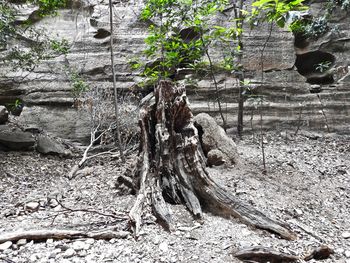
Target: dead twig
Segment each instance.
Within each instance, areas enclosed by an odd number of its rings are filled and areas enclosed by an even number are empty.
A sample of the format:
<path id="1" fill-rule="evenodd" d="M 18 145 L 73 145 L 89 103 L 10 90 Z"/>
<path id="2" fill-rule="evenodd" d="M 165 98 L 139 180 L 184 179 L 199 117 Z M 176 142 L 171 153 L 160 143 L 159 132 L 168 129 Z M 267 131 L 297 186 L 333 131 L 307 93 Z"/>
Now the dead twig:
<path id="1" fill-rule="evenodd" d="M 61 239 L 69 239 L 88 238 L 108 240 L 115 238 L 126 238 L 129 234 L 129 232 L 123 231 L 104 230 L 98 231 L 91 231 L 69 230 L 60 230 L 55 229 L 51 230 L 38 230 L 22 231 L 0 234 L 0 243 L 3 243 L 9 241 L 15 242 L 21 239 L 40 241 L 50 239 L 60 240 Z"/>
<path id="2" fill-rule="evenodd" d="M 57 203 L 65 210 L 60 211 L 59 210 L 55 216 L 54 216 L 52 221 L 51 224 L 51 226 L 59 215 L 64 214 L 79 212 L 91 213 L 96 214 L 102 216 L 109 217 L 118 220 L 129 220 L 129 217 L 125 215 L 127 214 L 122 213 L 118 214 L 117 213 L 113 214 L 100 212 L 95 210 L 80 208 L 76 209 L 70 208 L 66 206 L 60 201 L 57 198 L 53 199 L 57 201 Z"/>

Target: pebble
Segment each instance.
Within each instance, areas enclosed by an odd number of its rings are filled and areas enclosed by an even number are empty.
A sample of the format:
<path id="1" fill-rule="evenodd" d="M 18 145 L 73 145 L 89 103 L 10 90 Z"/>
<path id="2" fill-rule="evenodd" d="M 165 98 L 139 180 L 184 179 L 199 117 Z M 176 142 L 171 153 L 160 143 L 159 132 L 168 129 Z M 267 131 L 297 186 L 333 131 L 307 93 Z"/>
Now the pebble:
<path id="1" fill-rule="evenodd" d="M 12 246 L 12 242 L 10 241 L 6 241 L 8 242 L 5 242 L 1 244 L 0 245 L 0 251 L 4 251 L 8 249 Z"/>
<path id="2" fill-rule="evenodd" d="M 29 259 L 30 259 L 31 262 L 36 262 L 38 258 L 38 255 L 36 254 L 32 254 Z"/>
<path id="3" fill-rule="evenodd" d="M 72 248 L 76 251 L 86 250 L 90 248 L 90 245 L 82 241 L 76 241 L 72 244 Z"/>
<path id="4" fill-rule="evenodd" d="M 295 211 L 298 216 L 299 216 L 303 215 L 303 211 L 301 209 L 295 208 Z"/>
<path id="5" fill-rule="evenodd" d="M 63 258 L 70 258 L 74 256 L 76 252 L 75 251 L 74 249 L 70 248 L 66 250 L 63 254 Z"/>
<path id="6" fill-rule="evenodd" d="M 346 258 L 350 258 L 350 250 L 348 250 L 344 252 L 344 254 Z"/>
<path id="7" fill-rule="evenodd" d="M 168 244 L 166 242 L 162 242 L 161 244 L 160 242 L 159 248 L 161 251 L 165 253 L 166 251 L 167 253 L 169 249 L 168 248 Z"/>
<path id="8" fill-rule="evenodd" d="M 346 239 L 350 238 L 350 232 L 346 231 L 342 233 L 342 237 L 345 239 Z"/>
<path id="9" fill-rule="evenodd" d="M 25 209 L 28 210 L 35 211 L 39 209 L 40 203 L 38 202 L 29 202 L 25 204 Z"/>
<path id="10" fill-rule="evenodd" d="M 27 244 L 27 240 L 25 239 L 19 239 L 16 244 L 18 245 L 16 246 L 22 246 Z"/>

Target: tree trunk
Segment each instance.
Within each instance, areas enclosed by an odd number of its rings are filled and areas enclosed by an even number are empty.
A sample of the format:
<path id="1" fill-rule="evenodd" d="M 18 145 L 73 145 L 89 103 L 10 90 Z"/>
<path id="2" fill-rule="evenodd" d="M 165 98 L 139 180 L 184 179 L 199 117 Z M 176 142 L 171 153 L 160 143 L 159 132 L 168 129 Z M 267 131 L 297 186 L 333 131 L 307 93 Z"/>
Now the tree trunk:
<path id="1" fill-rule="evenodd" d="M 232 195 L 214 182 L 210 177 L 206 169 L 205 160 L 202 152 L 197 129 L 194 125 L 193 118 L 184 87 L 178 87 L 169 81 L 160 81 L 154 92 L 154 96 L 150 96 L 144 101 L 140 114 L 141 139 L 140 146 L 140 153 L 135 171 L 134 184 L 138 192 L 137 199 L 129 215 L 133 224 L 136 235 L 138 234 L 142 223 L 142 215 L 146 209 L 152 208 L 154 214 L 162 226 L 170 232 L 173 228 L 172 218 L 166 202 L 177 203 L 183 203 L 196 218 L 202 218 L 202 207 L 215 214 L 227 217 L 235 217 L 247 224 L 274 232 L 287 239 L 294 239 L 295 235 L 283 225 L 268 218 L 263 214 L 250 206 L 239 201 Z"/>

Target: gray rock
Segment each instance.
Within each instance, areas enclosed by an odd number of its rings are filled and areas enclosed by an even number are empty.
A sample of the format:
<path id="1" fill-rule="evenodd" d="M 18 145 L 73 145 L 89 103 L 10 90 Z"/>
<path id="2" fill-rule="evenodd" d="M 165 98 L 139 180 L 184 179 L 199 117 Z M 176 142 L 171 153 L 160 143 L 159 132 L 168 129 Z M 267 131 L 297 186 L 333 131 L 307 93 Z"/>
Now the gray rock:
<path id="1" fill-rule="evenodd" d="M 168 252 L 169 248 L 168 247 L 168 243 L 166 242 L 162 242 L 161 244 L 160 242 L 159 249 L 164 253 Z"/>
<path id="2" fill-rule="evenodd" d="M 8 120 L 8 112 L 6 108 L 7 107 L 5 107 L 1 105 L 0 106 L 0 124 L 5 124 Z"/>
<path id="3" fill-rule="evenodd" d="M 212 117 L 205 113 L 201 113 L 194 117 L 195 124 L 198 129 L 199 134 L 201 138 L 202 146 L 204 153 L 208 159 L 207 161 L 209 166 L 214 165 L 220 165 L 224 163 L 230 164 L 234 164 L 238 161 L 238 156 L 237 152 L 236 145 L 233 140 L 228 137 L 223 129 L 216 122 Z"/>
<path id="4" fill-rule="evenodd" d="M 349 239 L 350 237 L 350 232 L 348 231 L 346 231 L 342 233 L 342 237 L 345 239 Z"/>
<path id="5" fill-rule="evenodd" d="M 70 258 L 74 256 L 76 252 L 75 251 L 74 249 L 70 248 L 68 249 L 64 252 L 62 256 L 64 257 L 62 258 Z"/>
<path id="6" fill-rule="evenodd" d="M 18 240 L 16 244 L 18 245 L 16 246 L 22 246 L 27 244 L 27 240 L 25 239 L 21 239 L 19 240 Z"/>
<path id="7" fill-rule="evenodd" d="M 35 144 L 35 140 L 32 134 L 28 132 L 24 132 L 16 128 L 11 128 L 5 125 L 0 125 L 0 148 L 4 149 L 5 150 L 18 150 L 16 151 L 25 150 L 29 150 L 33 148 Z"/>
<path id="8" fill-rule="evenodd" d="M 346 250 L 344 253 L 344 254 L 346 258 L 350 258 L 350 250 Z"/>
<path id="9" fill-rule="evenodd" d="M 50 137 L 46 135 L 39 134 L 37 137 L 37 141 L 36 150 L 41 153 L 44 154 L 56 154 L 62 156 L 72 156 L 71 152 L 67 149 L 66 149 L 64 145 L 53 138 Z"/>
<path id="10" fill-rule="evenodd" d="M 72 248 L 76 251 L 86 250 L 90 248 L 90 245 L 82 241 L 76 241 L 72 244 Z"/>
<path id="11" fill-rule="evenodd" d="M 38 202 L 28 202 L 27 204 L 26 202 L 24 209 L 25 207 L 25 210 L 33 211 L 37 211 L 39 209 L 40 205 L 40 203 Z"/>
<path id="12" fill-rule="evenodd" d="M 1 244 L 0 245 L 0 251 L 4 251 L 9 249 L 9 247 L 10 249 L 13 243 L 10 241 L 6 241 L 8 242 L 5 242 Z"/>

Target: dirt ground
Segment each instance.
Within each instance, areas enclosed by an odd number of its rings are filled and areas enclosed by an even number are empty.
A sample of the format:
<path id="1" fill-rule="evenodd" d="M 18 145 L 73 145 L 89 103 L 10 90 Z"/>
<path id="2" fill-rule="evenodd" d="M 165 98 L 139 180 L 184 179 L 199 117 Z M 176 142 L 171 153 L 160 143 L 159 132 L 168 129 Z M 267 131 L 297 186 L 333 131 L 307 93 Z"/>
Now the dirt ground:
<path id="1" fill-rule="evenodd" d="M 47 240 L 43 242 L 22 241 L 0 252 L 0 262 L 22 263 L 20 262 L 90 262 L 150 262 L 240 262 L 230 254 L 241 248 L 260 245 L 299 256 L 305 255 L 314 248 L 324 244 L 333 248 L 335 252 L 330 258 L 319 262 L 350 262 L 350 136 L 340 135 L 319 135 L 306 132 L 295 137 L 289 134 L 268 133 L 265 140 L 267 167 L 267 175 L 262 174 L 262 161 L 258 138 L 250 135 L 237 143 L 241 161 L 236 167 L 217 167 L 208 169 L 214 179 L 238 197 L 270 216 L 289 225 L 299 238 L 294 241 L 288 241 L 268 232 L 251 228 L 233 219 L 225 219 L 205 212 L 202 222 L 195 221 L 184 207 L 176 205 L 171 206 L 175 222 L 176 230 L 168 234 L 156 222 L 151 214 L 146 219 L 142 234 L 136 241 L 130 233 L 125 239 L 113 239 L 109 241 L 89 239 L 69 240 Z M 136 197 L 116 187 L 116 179 L 121 173 L 129 173 L 137 155 L 131 155 L 125 163 L 106 157 L 98 159 L 79 172 L 75 179 L 69 181 L 65 176 L 78 159 L 63 159 L 53 156 L 45 156 L 32 152 L 0 152 L 0 234 L 14 231 L 40 229 L 68 229 L 91 230 L 110 229 L 128 231 L 128 221 L 95 213 L 80 211 L 67 211 L 64 207 L 75 209 L 88 209 L 102 213 L 121 213 L 127 215 Z M 55 198 L 65 206 L 56 203 Z"/>

